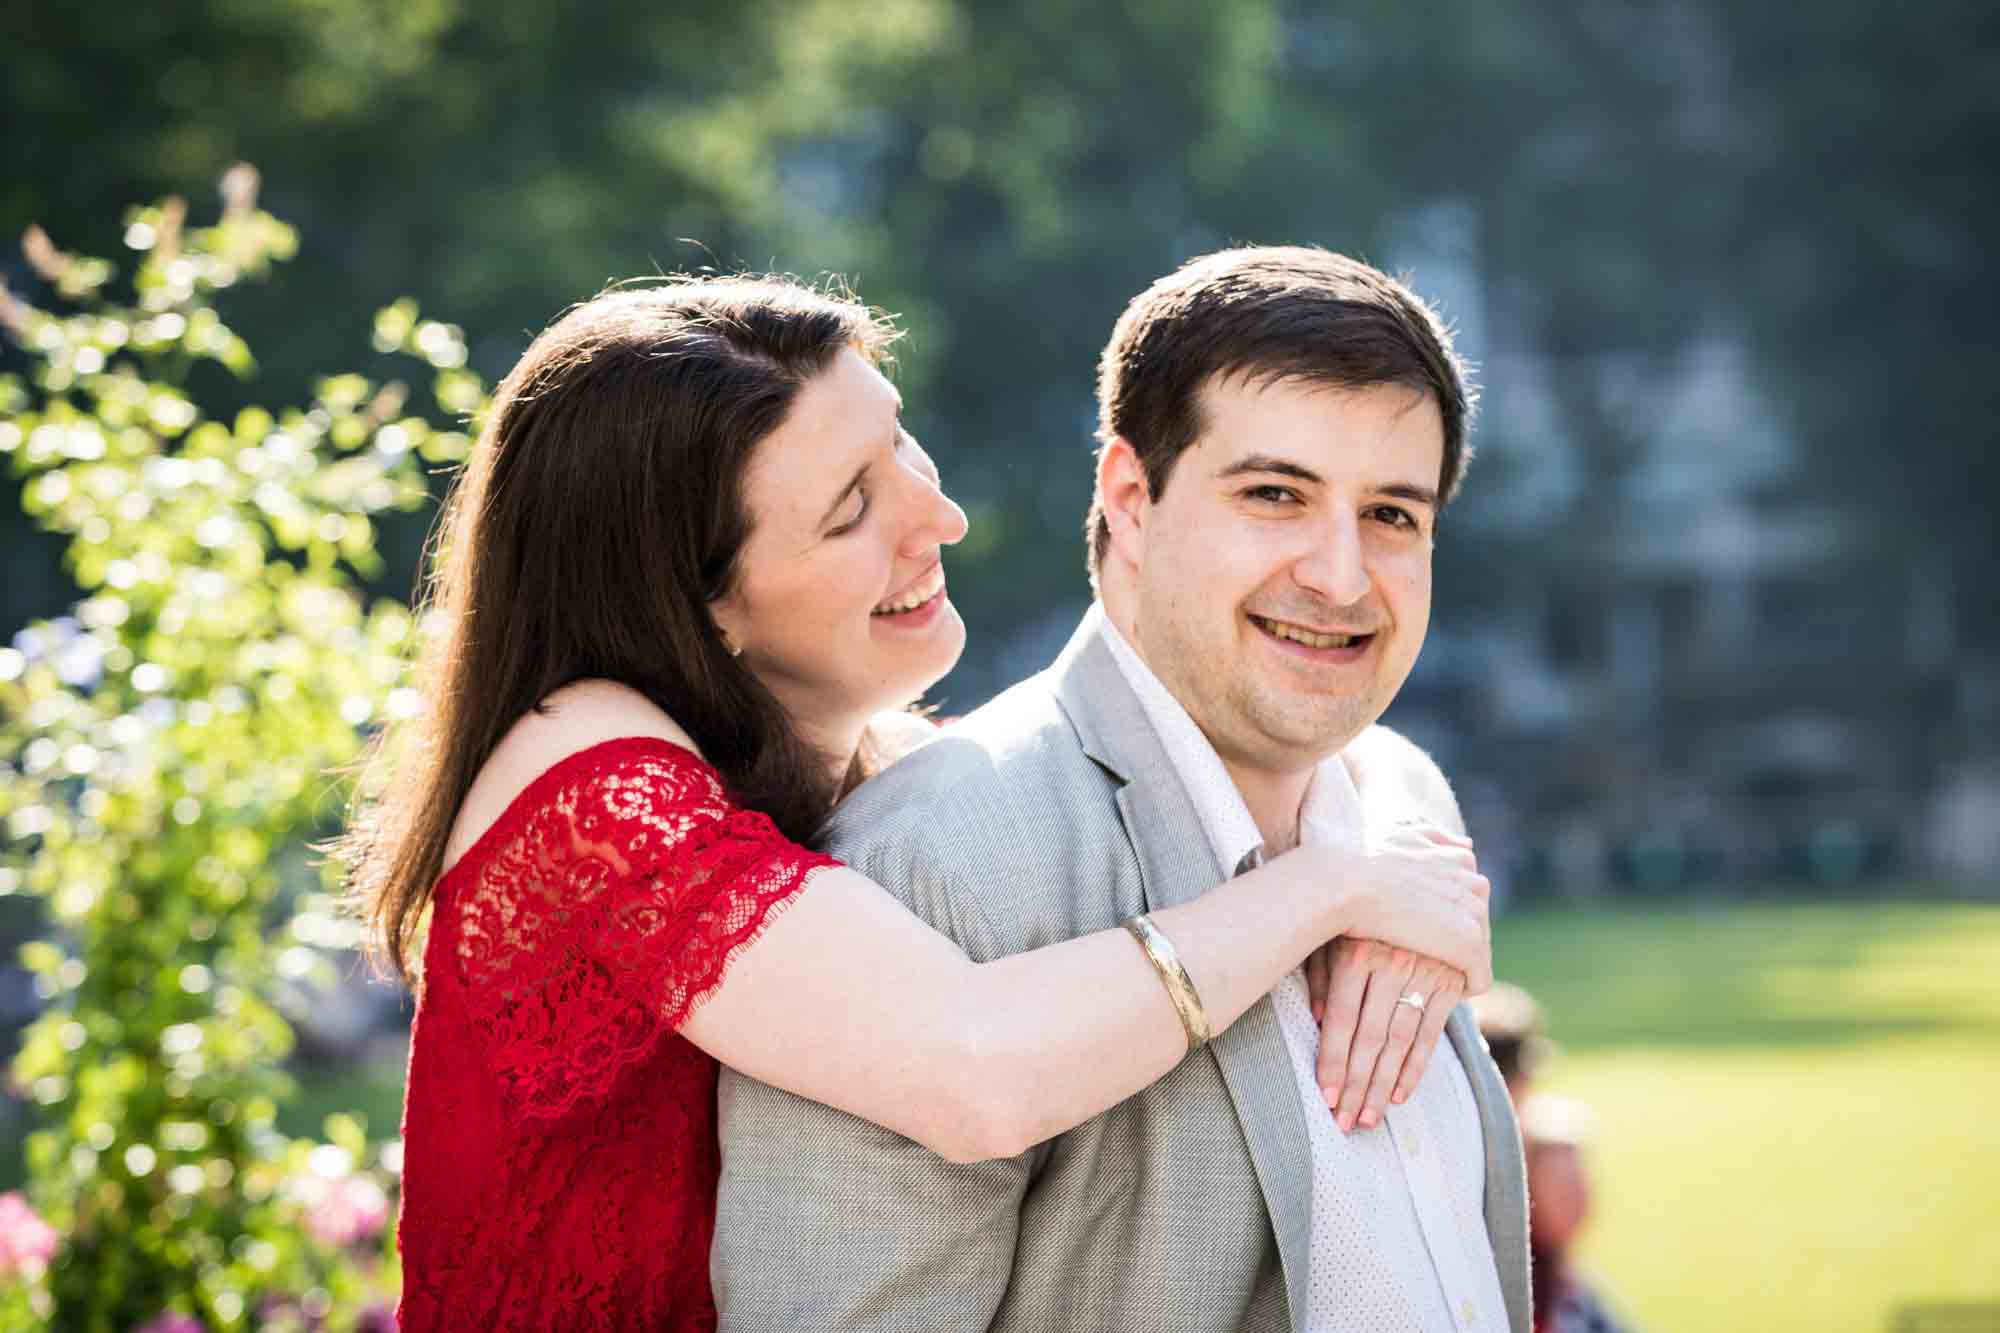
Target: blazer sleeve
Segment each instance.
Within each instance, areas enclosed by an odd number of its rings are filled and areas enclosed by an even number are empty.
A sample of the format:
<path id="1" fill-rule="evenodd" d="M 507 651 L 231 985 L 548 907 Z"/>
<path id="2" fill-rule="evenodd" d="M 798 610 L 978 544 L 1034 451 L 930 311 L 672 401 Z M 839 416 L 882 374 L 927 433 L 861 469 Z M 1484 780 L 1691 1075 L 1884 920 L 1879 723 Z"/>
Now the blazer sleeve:
<path id="1" fill-rule="evenodd" d="M 711 1276 L 723 1331 L 813 1329 L 855 1330 L 984 1329 L 991 1323 L 1011 1277 L 1021 1203 L 1047 1145 L 1013 1159 L 954 1165 L 913 1141 L 863 1120 L 723 1069 L 718 1099 L 722 1162 Z M 828 849 L 896 894 L 935 928 L 955 936 L 980 928 L 948 843 L 905 807 L 880 820 L 841 820 Z M 960 939 L 977 957 L 993 944 Z"/>

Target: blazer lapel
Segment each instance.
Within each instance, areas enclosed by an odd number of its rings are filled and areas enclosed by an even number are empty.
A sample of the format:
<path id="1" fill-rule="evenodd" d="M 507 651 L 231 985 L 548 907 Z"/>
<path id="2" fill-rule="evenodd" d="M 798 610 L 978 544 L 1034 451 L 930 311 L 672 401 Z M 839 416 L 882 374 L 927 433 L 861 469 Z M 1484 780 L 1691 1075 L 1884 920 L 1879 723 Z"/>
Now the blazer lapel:
<path id="1" fill-rule="evenodd" d="M 1468 1077 L 1483 1132 L 1485 1165 L 1483 1211 L 1512 1331 L 1526 1333 L 1532 1325 L 1528 1263 L 1525 1171 L 1520 1135 L 1510 1099 L 1467 1005 L 1460 1005 L 1450 1017 L 1445 1030 Z"/>
<path id="2" fill-rule="evenodd" d="M 1127 835 L 1137 855 L 1147 911 L 1161 910 L 1184 903 L 1215 887 L 1234 868 L 1219 867 L 1190 795 L 1103 638 L 1102 608 L 1094 604 L 1054 667 L 1058 694 L 1087 754 L 1123 782 L 1116 798 Z M 1291 1061 L 1269 996 L 1260 1000 L 1208 1047 L 1228 1088 L 1274 1230 L 1295 1327 L 1305 1308 L 1311 1241 L 1311 1148 Z"/>

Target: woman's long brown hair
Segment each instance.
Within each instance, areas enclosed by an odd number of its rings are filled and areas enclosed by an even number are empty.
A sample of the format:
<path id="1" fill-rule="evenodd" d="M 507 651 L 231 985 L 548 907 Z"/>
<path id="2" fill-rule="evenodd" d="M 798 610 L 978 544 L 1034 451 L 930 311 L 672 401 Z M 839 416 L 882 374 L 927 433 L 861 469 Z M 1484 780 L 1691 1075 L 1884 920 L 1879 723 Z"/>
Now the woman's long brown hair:
<path id="1" fill-rule="evenodd" d="M 776 698 L 727 651 L 707 605 L 729 589 L 750 526 L 742 480 L 756 446 L 784 421 L 801 387 L 846 346 L 879 360 L 896 333 L 884 318 L 844 297 L 774 276 L 684 280 L 608 293 L 571 310 L 538 337 L 498 388 L 483 431 L 449 493 L 433 537 L 431 573 L 417 600 L 435 625 L 422 655 L 420 713 L 378 737 L 348 830 L 335 844 L 375 956 L 414 986 L 419 942 L 450 832 L 474 778 L 512 725 L 559 687 L 591 677 L 619 682 L 641 692 L 685 728 L 740 802 L 769 815 L 790 838 L 809 839 L 833 804 L 838 756 L 817 755 L 803 742 Z"/>

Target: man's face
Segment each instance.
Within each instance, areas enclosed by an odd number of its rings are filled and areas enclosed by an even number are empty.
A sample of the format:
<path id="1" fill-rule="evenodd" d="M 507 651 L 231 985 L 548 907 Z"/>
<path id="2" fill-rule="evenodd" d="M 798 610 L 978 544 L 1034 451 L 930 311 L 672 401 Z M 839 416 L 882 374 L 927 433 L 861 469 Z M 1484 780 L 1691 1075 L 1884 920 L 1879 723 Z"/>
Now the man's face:
<path id="1" fill-rule="evenodd" d="M 1399 386 L 1340 389 L 1292 382 L 1256 383 L 1235 377 L 1209 383 L 1202 392 L 1204 430 L 1178 461 L 1158 503 L 1140 502 L 1134 630 L 1142 656 L 1201 727 L 1226 763 L 1274 773 L 1296 770 L 1338 751 L 1381 715 L 1413 667 L 1428 626 L 1434 527 L 1443 450 L 1442 418 L 1430 395 Z"/>

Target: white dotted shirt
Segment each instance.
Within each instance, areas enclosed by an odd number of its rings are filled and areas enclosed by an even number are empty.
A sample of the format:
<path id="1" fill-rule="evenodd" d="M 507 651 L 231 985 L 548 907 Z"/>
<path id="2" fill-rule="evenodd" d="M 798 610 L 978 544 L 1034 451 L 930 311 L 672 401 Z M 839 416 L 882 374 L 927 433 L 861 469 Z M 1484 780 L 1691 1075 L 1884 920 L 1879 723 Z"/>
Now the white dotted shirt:
<path id="1" fill-rule="evenodd" d="M 1441 1041 L 1417 1090 L 1404 1105 L 1388 1107 L 1384 1126 L 1342 1135 L 1326 1106 L 1315 1077 L 1319 1032 L 1311 1015 L 1302 971 L 1293 971 L 1271 995 L 1302 1097 L 1311 1148 L 1312 1236 L 1307 1308 L 1294 1324 L 1306 1333 L 1460 1333 L 1509 1327 L 1483 1212 L 1485 1164 L 1482 1134 L 1468 1078 L 1450 1041 Z M 1221 867 L 1239 869 L 1262 858 L 1262 837 L 1231 777 L 1200 728 L 1105 617 L 1105 637 L 1191 797 Z M 1335 757 L 1319 767 L 1305 799 L 1303 827 L 1334 818 L 1354 818 L 1359 809 L 1345 765 Z"/>

